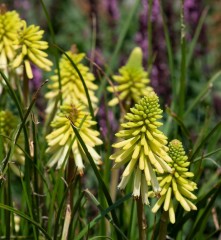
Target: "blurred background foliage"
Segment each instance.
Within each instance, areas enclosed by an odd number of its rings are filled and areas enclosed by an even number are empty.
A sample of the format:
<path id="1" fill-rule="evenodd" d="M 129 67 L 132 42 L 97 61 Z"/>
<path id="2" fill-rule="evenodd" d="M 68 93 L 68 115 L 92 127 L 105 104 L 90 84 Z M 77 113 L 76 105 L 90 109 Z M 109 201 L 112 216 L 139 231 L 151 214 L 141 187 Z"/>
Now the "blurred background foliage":
<path id="1" fill-rule="evenodd" d="M 87 56 L 103 70 L 117 73 L 117 69 L 125 63 L 132 49 L 136 46 L 140 46 L 144 52 L 143 67 L 150 72 L 151 84 L 159 96 L 164 110 L 167 106 L 177 113 L 178 104 L 173 97 L 178 95 L 178 88 L 176 94 L 172 95 L 171 73 L 169 65 L 167 47 L 159 1 L 141 0 L 136 9 L 133 18 L 114 63 L 109 66 L 115 48 L 130 13 L 134 8 L 135 0 L 44 0 L 45 4 L 50 16 L 54 31 L 56 44 L 66 51 L 75 45 L 80 52 L 86 52 Z M 221 0 L 184 0 L 184 18 L 187 43 L 187 52 L 191 51 L 190 47 L 201 20 L 200 30 L 192 56 L 186 69 L 186 75 L 185 106 L 187 110 L 195 98 L 203 89 L 214 74 L 220 70 L 221 62 Z M 217 81 L 208 86 L 208 90 L 201 100 L 199 104 L 183 121 L 188 131 L 190 139 L 183 137 L 184 147 L 191 149 L 194 143 L 195 149 L 201 135 L 205 136 L 221 118 L 221 81 Z M 174 80 L 179 82 L 180 72 L 181 51 L 180 42 L 180 1 L 163 0 L 162 4 L 171 43 L 174 63 Z M 16 9 L 22 18 L 26 19 L 28 23 L 40 25 L 45 31 L 45 37 L 49 44 L 52 42 L 50 31 L 45 15 L 39 0 L 8 0 L 7 5 L 10 10 Z M 205 194 L 220 178 L 221 155 L 219 151 L 215 156 L 204 158 L 199 174 L 196 178 L 200 179 L 198 196 Z M 208 223 L 209 228 L 213 231 L 217 230 L 216 221 L 220 221 L 221 211 L 221 196 L 219 196 Z M 213 135 L 213 139 L 206 143 L 206 153 L 211 152 L 220 146 L 220 130 Z M 167 123 L 170 139 L 178 136 L 182 131 L 172 122 Z M 114 113 L 110 110 L 111 128 L 118 129 L 116 109 Z M 40 116 L 44 117 L 45 100 L 41 97 L 37 103 Z M 95 66 L 91 66 L 97 78 L 97 85 L 101 84 L 103 75 Z M 37 89 L 43 77 L 36 78 L 32 83 L 33 93 Z M 51 45 L 49 52 L 53 60 L 54 47 Z M 106 120 L 102 119 L 98 124 L 106 126 Z M 101 104 L 98 116 L 102 116 L 102 108 Z M 149 3 L 152 3 L 151 16 L 149 11 L 150 7 Z M 110 134 L 113 138 L 114 129 Z M 37 71 L 35 76 L 42 73 Z M 81 213 L 85 215 L 95 213 Z M 176 106 L 172 107 L 173 101 Z M 85 184 L 92 184 L 93 181 Z"/>

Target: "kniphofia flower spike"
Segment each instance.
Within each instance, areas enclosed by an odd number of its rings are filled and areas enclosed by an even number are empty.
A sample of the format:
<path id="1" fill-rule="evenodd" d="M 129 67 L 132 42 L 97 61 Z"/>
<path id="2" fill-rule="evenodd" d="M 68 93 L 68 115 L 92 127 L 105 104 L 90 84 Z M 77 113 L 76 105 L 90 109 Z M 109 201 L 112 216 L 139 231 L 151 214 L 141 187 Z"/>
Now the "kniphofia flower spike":
<path id="1" fill-rule="evenodd" d="M 174 200 L 176 199 L 186 211 L 196 210 L 198 208 L 191 202 L 197 198 L 192 192 L 197 188 L 196 183 L 188 179 L 189 178 L 194 176 L 193 172 L 188 171 L 188 167 L 190 164 L 184 150 L 181 142 L 175 139 L 169 143 L 169 155 L 173 161 L 169 164 L 172 169 L 172 173 L 165 173 L 160 175 L 159 178 L 160 182 L 160 186 L 162 189 L 160 193 L 160 197 L 152 209 L 152 212 L 156 213 L 160 207 L 163 207 L 164 211 L 169 211 L 169 218 L 171 223 L 175 223 L 175 219 Z"/>
<path id="2" fill-rule="evenodd" d="M 121 139 L 120 142 L 113 144 L 113 147 L 119 149 L 109 158 L 115 160 L 114 168 L 118 168 L 127 163 L 127 166 L 123 173 L 121 182 L 118 187 L 124 189 L 132 175 L 135 174 L 134 179 L 134 189 L 133 193 L 134 197 L 138 197 L 141 195 L 144 203 L 148 205 L 148 200 L 147 196 L 148 192 L 148 184 L 152 185 L 155 192 L 160 192 L 160 188 L 155 173 L 155 168 L 159 173 L 169 172 L 173 169 L 167 164 L 172 161 L 167 153 L 168 149 L 167 145 L 167 138 L 158 128 L 163 124 L 158 121 L 158 119 L 162 118 L 162 111 L 159 106 L 159 100 L 157 95 L 152 91 L 150 94 L 142 98 L 134 107 L 130 109 L 130 112 L 125 115 L 126 122 L 120 125 L 124 128 L 115 135 Z"/>

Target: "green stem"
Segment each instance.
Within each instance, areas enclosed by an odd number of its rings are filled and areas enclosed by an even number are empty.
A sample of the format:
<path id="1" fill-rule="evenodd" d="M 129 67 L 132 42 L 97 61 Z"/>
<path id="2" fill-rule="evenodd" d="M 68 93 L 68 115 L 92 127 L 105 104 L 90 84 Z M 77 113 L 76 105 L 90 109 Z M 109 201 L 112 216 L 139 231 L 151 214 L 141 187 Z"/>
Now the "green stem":
<path id="1" fill-rule="evenodd" d="M 67 198 L 67 203 L 66 208 L 65 219 L 63 228 L 62 237 L 61 239 L 64 240 L 68 239 L 68 235 L 70 226 L 72 213 L 73 207 L 73 197 L 74 189 L 71 187 L 68 189 Z M 75 179 L 75 175 L 76 171 L 74 171 L 75 167 L 74 159 L 73 156 L 70 156 L 68 160 L 67 171 L 67 180 L 68 186 L 71 186 L 73 180 Z"/>
<path id="2" fill-rule="evenodd" d="M 160 224 L 159 235 L 158 240 L 164 240 L 166 239 L 167 231 L 167 226 L 168 220 L 169 214 L 168 216 L 168 211 L 163 211 L 162 216 L 161 214 Z"/>
<path id="3" fill-rule="evenodd" d="M 179 103 L 178 107 L 179 113 L 179 117 L 182 119 L 184 111 L 185 96 L 186 88 L 186 47 L 185 32 L 184 13 L 184 0 L 181 0 L 181 10 L 180 14 L 181 28 L 181 70 L 180 79 L 179 98 Z"/>
<path id="4" fill-rule="evenodd" d="M 137 200 L 137 213 L 138 221 L 139 235 L 139 239 L 142 240 L 146 240 L 146 233 L 147 225 L 144 213 L 144 207 L 142 202 L 142 198 L 140 196 Z"/>

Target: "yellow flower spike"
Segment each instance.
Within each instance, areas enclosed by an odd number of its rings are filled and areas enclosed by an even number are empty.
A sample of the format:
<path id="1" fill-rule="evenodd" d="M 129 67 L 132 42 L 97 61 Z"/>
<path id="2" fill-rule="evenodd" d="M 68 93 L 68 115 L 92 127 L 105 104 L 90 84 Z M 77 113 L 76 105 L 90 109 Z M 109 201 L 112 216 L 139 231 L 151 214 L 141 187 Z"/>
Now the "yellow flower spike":
<path id="1" fill-rule="evenodd" d="M 143 69 L 142 64 L 142 52 L 141 48 L 137 47 L 131 52 L 131 54 L 125 66 L 121 67 L 119 70 L 120 75 L 115 75 L 113 76 L 113 80 L 118 84 L 114 87 L 110 86 L 109 85 L 108 90 L 112 93 L 117 93 L 119 94 L 118 98 L 116 95 L 109 103 L 109 106 L 113 106 L 118 104 L 119 103 L 119 99 L 124 102 L 127 106 L 131 106 L 131 104 L 138 103 L 138 102 L 141 98 L 142 97 L 149 94 L 149 93 L 153 91 L 153 89 L 149 86 L 147 85 L 149 84 L 148 73 Z"/>
<path id="2" fill-rule="evenodd" d="M 13 131 L 15 131 L 17 126 L 19 122 L 18 118 L 11 112 L 9 111 L 0 111 L 0 135 L 3 135 L 3 154 L 7 154 L 6 153 L 8 150 L 9 142 L 5 140 L 8 138 L 5 138 L 4 140 L 4 136 L 7 137 L 12 137 Z M 11 163 L 10 161 L 9 164 L 9 165 L 13 172 L 18 176 L 23 176 L 23 174 L 17 165 L 23 165 L 25 160 L 23 152 L 16 144 L 14 150 Z M 17 144 L 21 147 L 23 147 L 24 139 L 22 134 L 21 134 L 18 139 Z"/>
<path id="3" fill-rule="evenodd" d="M 43 51 L 47 49 L 48 48 L 48 44 L 46 41 L 42 41 L 43 36 L 44 32 L 43 30 L 38 30 L 41 28 L 38 26 L 33 25 L 27 26 L 27 24 L 23 19 L 22 23 L 22 27 L 21 27 L 19 32 L 19 36 L 14 43 L 18 53 L 12 64 L 12 67 L 15 68 L 19 67 L 23 62 L 27 73 L 27 77 L 32 80 L 33 76 L 33 75 L 30 63 L 32 62 L 34 64 L 40 68 L 46 71 L 50 71 L 51 70 L 51 66 L 53 65 L 51 61 L 47 59 L 48 54 Z"/>
<path id="4" fill-rule="evenodd" d="M 61 90 L 62 94 L 63 102 L 68 104 L 74 100 L 79 101 L 88 106 L 88 102 L 82 82 L 77 72 L 72 65 L 69 59 L 63 54 L 60 60 L 59 65 L 60 69 L 61 85 Z M 92 104 L 95 107 L 98 101 L 97 97 L 95 96 L 94 91 L 98 88 L 93 82 L 95 79 L 94 75 L 90 72 L 88 67 L 83 64 L 82 62 L 85 56 L 85 53 L 79 53 L 68 51 L 66 53 L 76 65 L 83 77 L 89 93 Z M 55 74 L 51 78 L 51 82 L 52 82 L 49 86 L 49 92 L 45 95 L 49 100 L 49 104 L 46 112 L 50 112 L 56 102 L 56 98 L 59 94 L 59 78 L 56 70 Z"/>
<path id="5" fill-rule="evenodd" d="M 116 136 L 121 138 L 121 141 L 112 145 L 112 146 L 118 150 L 109 158 L 115 160 L 114 168 L 119 167 L 126 163 L 127 165 L 124 171 L 122 180 L 118 187 L 121 189 L 126 186 L 129 176 L 132 176 L 135 168 L 134 179 L 134 189 L 137 197 L 141 195 L 142 199 L 146 199 L 147 193 L 143 197 L 145 185 L 143 187 L 137 184 L 141 184 L 141 178 L 145 178 L 146 184 L 151 183 L 154 191 L 159 193 L 160 189 L 155 172 L 156 168 L 162 173 L 172 170 L 168 163 L 172 161 L 167 154 L 167 149 L 165 145 L 167 143 L 165 135 L 157 129 L 158 121 L 156 120 L 162 118 L 161 114 L 162 112 L 159 105 L 159 100 L 156 94 L 153 92 L 147 96 L 143 97 L 134 107 L 130 109 L 130 112 L 125 115 L 126 122 L 121 124 L 123 129 L 118 132 Z M 145 200 L 146 204 L 149 200 Z M 156 125 L 156 128 L 151 127 Z M 141 175 L 143 177 L 137 177 Z"/>
<path id="6" fill-rule="evenodd" d="M 160 198 L 157 202 L 152 209 L 152 212 L 156 213 L 164 201 L 163 207 L 165 211 L 169 211 L 169 218 L 171 223 L 175 223 L 175 214 L 173 204 L 173 200 L 176 199 L 186 211 L 196 210 L 197 208 L 191 201 L 191 199 L 195 200 L 197 198 L 192 192 L 197 188 L 196 183 L 186 178 L 193 177 L 193 173 L 189 172 L 187 168 L 190 164 L 183 148 L 182 143 L 178 140 L 174 140 L 169 143 L 169 151 L 168 153 L 172 160 L 173 161 L 167 164 L 174 170 L 170 173 L 159 174 L 160 183 L 159 184 L 162 189 L 160 193 Z"/>
<path id="7" fill-rule="evenodd" d="M 87 157 L 82 149 L 80 144 L 77 139 L 72 128 L 71 121 L 77 129 L 79 127 L 79 133 L 84 141 L 86 145 L 89 152 L 93 158 L 95 164 L 100 165 L 102 164 L 100 155 L 95 151 L 94 146 L 102 144 L 102 141 L 98 138 L 99 132 L 91 128 L 96 123 L 85 109 L 85 106 L 80 103 L 75 103 L 71 105 L 64 104 L 60 107 L 60 111 L 52 122 L 51 124 L 52 132 L 46 136 L 48 144 L 47 153 L 51 153 L 52 155 L 47 165 L 50 167 L 57 165 L 57 168 L 61 168 L 62 166 L 66 167 L 66 157 L 68 157 L 68 154 L 72 154 L 74 158 L 75 163 L 77 170 L 80 175 L 83 175 L 84 171 L 84 165 L 83 160 L 87 160 Z M 73 142 L 74 137 L 75 141 Z"/>
<path id="8" fill-rule="evenodd" d="M 7 70 L 9 64 L 13 59 L 15 56 L 15 48 L 14 43 L 18 38 L 18 32 L 21 26 L 21 20 L 17 12 L 15 11 L 7 11 L 7 10 L 4 4 L 1 4 L 0 7 L 0 69 Z"/>

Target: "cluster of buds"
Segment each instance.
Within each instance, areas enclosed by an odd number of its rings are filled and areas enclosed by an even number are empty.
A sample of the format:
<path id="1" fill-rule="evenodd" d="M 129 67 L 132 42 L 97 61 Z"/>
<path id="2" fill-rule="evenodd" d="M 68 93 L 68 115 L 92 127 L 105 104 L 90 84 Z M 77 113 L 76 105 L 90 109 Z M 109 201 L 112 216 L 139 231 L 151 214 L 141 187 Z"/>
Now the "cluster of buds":
<path id="1" fill-rule="evenodd" d="M 150 81 L 148 78 L 148 73 L 143 69 L 142 64 L 142 52 L 141 48 L 137 47 L 132 51 L 132 52 L 125 66 L 121 67 L 119 70 L 120 75 L 115 75 L 112 77 L 117 84 L 117 85 L 113 87 L 111 86 L 108 87 L 108 91 L 118 94 L 117 96 L 112 99 L 109 103 L 109 107 L 110 106 L 118 105 L 119 101 L 123 101 L 125 105 L 125 106 L 129 106 L 129 107 L 135 103 L 137 103 L 143 96 L 150 95 L 148 94 L 154 90 L 149 86 L 148 85 Z"/>
<path id="2" fill-rule="evenodd" d="M 151 184 L 155 192 L 159 193 L 161 189 L 158 183 L 155 172 L 155 168 L 159 173 L 172 172 L 171 168 L 168 164 L 172 161 L 167 152 L 168 151 L 167 142 L 167 138 L 158 128 L 163 124 L 158 121 L 158 119 L 162 118 L 162 110 L 160 109 L 158 96 L 152 91 L 150 94 L 142 98 L 134 107 L 130 109 L 130 113 L 125 114 L 126 123 L 122 123 L 121 125 L 123 129 L 118 132 L 116 136 L 123 139 L 119 142 L 114 144 L 113 147 L 119 149 L 109 158 L 115 160 L 114 168 L 118 168 L 127 163 L 129 163 L 123 173 L 122 179 L 118 187 L 123 190 L 131 177 L 135 171 L 134 184 L 134 189 L 133 193 L 134 197 L 138 197 L 141 195 L 143 203 L 148 204 L 148 185 Z"/>
<path id="3" fill-rule="evenodd" d="M 51 127 L 53 128 L 52 132 L 48 135 L 46 137 L 49 146 L 46 151 L 47 153 L 51 153 L 52 155 L 48 163 L 48 167 L 52 167 L 53 165 L 57 164 L 57 168 L 65 167 L 67 159 L 72 153 L 74 158 L 74 159 L 77 170 L 80 175 L 83 175 L 83 171 L 84 167 L 83 160 L 88 160 L 72 128 L 72 123 L 79 131 L 79 133 L 83 140 L 89 152 L 93 158 L 96 164 L 98 165 L 102 164 L 100 155 L 95 151 L 94 147 L 103 143 L 98 137 L 100 133 L 91 127 L 97 124 L 92 119 L 88 113 L 83 104 L 79 103 L 68 105 L 65 104 L 60 107 L 60 111 L 52 122 Z"/>
<path id="4" fill-rule="evenodd" d="M 181 205 L 186 211 L 195 210 L 198 208 L 190 201 L 197 198 L 192 192 L 197 188 L 196 183 L 188 179 L 189 178 L 194 176 L 194 174 L 188 171 L 188 167 L 190 164 L 183 148 L 182 143 L 178 140 L 174 140 L 169 143 L 169 151 L 168 153 L 172 160 L 169 164 L 172 170 L 170 173 L 160 174 L 159 178 L 158 178 L 160 182 L 160 186 L 162 189 L 159 195 L 160 196 L 158 200 L 152 209 L 152 212 L 156 213 L 162 205 L 164 210 L 165 211 L 169 211 L 169 218 L 171 223 L 175 223 L 175 213 L 173 199 L 175 198 Z"/>
<path id="5" fill-rule="evenodd" d="M 88 105 L 88 102 L 82 82 L 77 72 L 74 68 L 69 59 L 63 54 L 60 60 L 59 65 L 60 70 L 61 90 L 63 102 L 69 104 L 75 99 L 81 102 L 85 105 Z M 98 101 L 97 97 L 95 96 L 94 91 L 98 88 L 93 82 L 95 79 L 94 75 L 90 72 L 88 67 L 83 64 L 82 61 L 85 55 L 84 53 L 75 53 L 76 49 L 75 50 L 66 52 L 66 53 L 75 64 L 81 73 L 83 77 L 89 93 L 92 104 L 95 106 Z M 54 106 L 56 102 L 56 98 L 59 94 L 59 77 L 56 70 L 56 74 L 51 77 L 52 82 L 49 86 L 49 92 L 45 95 L 49 100 L 48 108 L 47 111 L 49 112 Z"/>
<path id="6" fill-rule="evenodd" d="M 14 114 L 9 111 L 0 111 L 0 137 L 4 139 L 4 138 L 7 139 L 8 137 L 11 138 L 13 133 L 17 127 L 18 121 L 17 117 L 13 115 Z M 24 163 L 24 155 L 21 149 L 17 146 L 15 146 L 14 151 L 14 153 L 12 157 L 12 161 L 8 163 L 10 164 L 9 165 L 13 171 L 16 175 L 20 176 L 22 175 L 20 171 L 17 166 L 13 162 L 23 165 Z M 8 145 L 9 141 L 5 141 L 5 140 L 1 142 L 3 142 L 3 148 L 5 154 L 8 150 Z M 21 135 L 17 141 L 18 145 L 22 147 L 22 145 L 24 141 L 22 135 Z"/>

